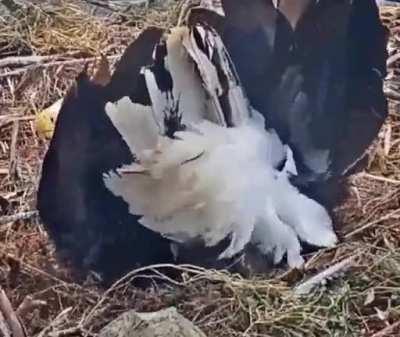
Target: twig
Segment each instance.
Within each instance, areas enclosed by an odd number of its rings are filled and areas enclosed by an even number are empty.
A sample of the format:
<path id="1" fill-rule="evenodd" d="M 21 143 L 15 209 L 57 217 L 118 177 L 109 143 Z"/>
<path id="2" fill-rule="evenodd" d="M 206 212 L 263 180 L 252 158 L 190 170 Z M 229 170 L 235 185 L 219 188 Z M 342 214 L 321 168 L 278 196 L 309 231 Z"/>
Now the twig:
<path id="1" fill-rule="evenodd" d="M 43 337 L 48 333 L 55 327 L 60 325 L 61 324 L 67 319 L 66 317 L 71 310 L 73 309 L 72 307 L 68 307 L 59 314 L 57 316 L 54 320 L 50 322 L 50 324 L 43 329 L 37 336 L 38 337 Z"/>
<path id="2" fill-rule="evenodd" d="M 0 60 L 0 68 L 6 67 L 17 66 L 26 66 L 35 63 L 35 64 L 42 63 L 50 61 L 54 61 L 60 58 L 65 58 L 65 56 L 59 55 L 40 56 L 38 55 L 32 55 L 30 56 L 12 56 L 4 58 Z"/>
<path id="3" fill-rule="evenodd" d="M 91 295 L 94 299 L 86 297 L 86 300 L 94 305 L 97 303 L 95 299 L 99 299 L 99 295 L 94 291 L 88 288 L 83 287 L 83 286 L 76 283 L 70 283 L 59 278 L 26 262 L 25 262 L 20 258 L 13 255 L 7 252 L 8 247 L 4 244 L 0 242 L 0 252 L 4 254 L 8 258 L 17 261 L 21 266 L 23 272 L 30 275 L 34 274 L 35 275 L 39 275 L 43 277 L 67 288 L 73 287 L 75 289 L 79 289 L 79 290 Z"/>
<path id="4" fill-rule="evenodd" d="M 23 317 L 29 312 L 36 308 L 41 307 L 47 305 L 47 302 L 42 300 L 36 300 L 32 298 L 32 297 L 28 295 L 24 299 L 17 309 L 16 312 L 19 317 Z"/>
<path id="5" fill-rule="evenodd" d="M 12 333 L 13 337 L 26 337 L 26 335 L 24 329 L 21 324 L 16 314 L 13 309 L 11 304 L 6 294 L 3 289 L 0 288 L 0 310 L 2 313 Z"/>
<path id="6" fill-rule="evenodd" d="M 24 67 L 20 69 L 17 69 L 12 71 L 4 72 L 0 74 L 0 78 L 2 78 L 21 75 L 22 74 L 29 70 L 37 68 L 46 68 L 58 66 L 64 66 L 73 65 L 92 62 L 96 61 L 99 57 L 90 57 L 91 58 L 68 59 L 70 60 L 57 61 L 45 63 L 33 64 Z M 118 54 L 111 56 L 107 57 L 107 59 L 112 61 L 113 60 L 117 59 L 122 55 Z"/>
<path id="7" fill-rule="evenodd" d="M 84 316 L 82 318 L 79 325 L 84 326 L 88 324 L 95 316 L 97 311 L 101 306 L 108 298 L 111 293 L 121 285 L 132 280 L 135 276 L 143 272 L 148 271 L 156 272 L 158 268 L 159 269 L 166 268 L 194 273 L 200 273 L 206 270 L 198 266 L 188 265 L 160 264 L 154 264 L 156 265 L 147 266 L 136 269 L 131 271 L 115 282 L 104 292 L 99 300 L 89 312 Z M 166 276 L 164 277 L 177 285 L 181 286 L 183 284 L 176 282 Z"/>
<path id="8" fill-rule="evenodd" d="M 388 326 L 382 330 L 372 335 L 371 337 L 384 337 L 389 336 L 389 334 L 394 332 L 394 330 L 400 327 L 400 321 L 398 321 Z"/>
<path id="9" fill-rule="evenodd" d="M 24 212 L 18 213 L 13 215 L 5 216 L 0 217 L 0 225 L 3 225 L 9 223 L 15 222 L 21 220 L 25 220 L 37 215 L 39 213 L 36 211 L 26 211 L 28 212 Z"/>
<path id="10" fill-rule="evenodd" d="M 354 230 L 348 233 L 343 237 L 346 239 L 347 239 L 359 233 L 364 231 L 369 228 L 383 221 L 387 220 L 391 218 L 397 214 L 400 213 L 400 209 L 397 209 L 393 211 L 380 218 L 373 221 L 369 222 Z"/>
<path id="11" fill-rule="evenodd" d="M 30 121 L 35 119 L 35 117 L 34 115 L 31 115 L 27 116 L 5 116 L 2 119 L 0 115 L 0 128 L 5 126 L 15 121 Z"/>
<path id="12" fill-rule="evenodd" d="M 331 277 L 341 271 L 347 270 L 351 266 L 355 259 L 355 256 L 352 256 L 334 265 L 314 276 L 308 280 L 302 283 L 295 287 L 294 291 L 296 295 L 305 295 L 311 292 L 313 288 L 317 286 L 327 279 Z"/>
<path id="13" fill-rule="evenodd" d="M 399 180 L 388 178 L 382 176 L 378 176 L 366 173 L 362 173 L 358 176 L 361 177 L 366 178 L 378 181 L 384 182 L 395 185 L 400 185 L 400 180 Z"/>
<path id="14" fill-rule="evenodd" d="M 62 337 L 66 336 L 75 335 L 79 334 L 82 330 L 83 329 L 79 326 L 75 326 L 77 327 L 73 327 L 57 331 L 48 333 L 48 336 L 53 337 Z"/>
<path id="15" fill-rule="evenodd" d="M 9 172 L 10 176 L 14 176 L 15 173 L 17 169 L 17 157 L 16 150 L 18 138 L 19 128 L 19 121 L 14 119 L 11 137 L 10 153 L 9 162 Z"/>
<path id="16" fill-rule="evenodd" d="M 386 87 L 384 90 L 385 94 L 387 97 L 387 98 L 398 101 L 400 100 L 400 93 L 396 91 L 392 88 L 390 88 Z"/>
<path id="17" fill-rule="evenodd" d="M 389 156 L 391 148 L 392 132 L 392 125 L 389 123 L 384 134 L 383 149 L 384 153 L 386 157 Z M 400 184 L 400 181 L 399 182 Z"/>
<path id="18" fill-rule="evenodd" d="M 394 66 L 396 62 L 400 60 L 400 53 L 397 53 L 393 55 L 388 58 L 387 63 L 387 67 L 389 68 Z"/>
<path id="19" fill-rule="evenodd" d="M 20 100 L 24 91 L 32 85 L 33 85 L 37 82 L 37 78 L 42 76 L 40 68 L 36 68 L 26 72 L 21 78 L 18 84 L 15 86 L 14 91 L 14 96 L 16 100 Z"/>

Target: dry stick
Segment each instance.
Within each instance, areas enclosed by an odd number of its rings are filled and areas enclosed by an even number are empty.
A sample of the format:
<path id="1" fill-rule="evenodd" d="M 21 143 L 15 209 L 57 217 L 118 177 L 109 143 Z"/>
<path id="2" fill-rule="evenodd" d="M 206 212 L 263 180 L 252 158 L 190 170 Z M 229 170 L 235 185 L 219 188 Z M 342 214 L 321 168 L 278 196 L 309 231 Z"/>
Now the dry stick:
<path id="1" fill-rule="evenodd" d="M 400 213 L 400 209 L 397 209 L 393 211 L 380 218 L 365 224 L 358 228 L 348 233 L 344 236 L 344 239 L 347 239 L 359 233 L 364 231 L 369 228 L 383 221 L 387 220 Z"/>
<path id="2" fill-rule="evenodd" d="M 12 115 L 8 116 L 4 116 L 3 119 L 0 115 L 0 128 L 1 128 L 13 122 L 18 121 L 31 121 L 35 119 L 37 117 L 34 115 L 23 116 L 19 115 Z"/>
<path id="3" fill-rule="evenodd" d="M 398 321 L 388 326 L 382 330 L 372 335 L 371 337 L 385 337 L 392 333 L 395 329 L 400 327 L 400 321 Z"/>
<path id="4" fill-rule="evenodd" d="M 29 312 L 36 308 L 46 306 L 48 302 L 41 300 L 36 300 L 31 297 L 33 296 L 27 295 L 22 302 L 18 307 L 16 311 L 16 313 L 19 317 L 23 317 Z"/>
<path id="5" fill-rule="evenodd" d="M 4 72 L 0 74 L 0 78 L 4 78 L 12 76 L 17 76 L 22 74 L 31 69 L 42 68 L 47 68 L 57 66 L 62 66 L 73 65 L 92 62 L 96 61 L 99 57 L 92 57 L 88 58 L 85 58 L 73 59 L 61 61 L 57 61 L 45 63 L 33 64 L 32 65 L 11 71 L 7 72 Z M 113 60 L 117 59 L 122 55 L 119 54 L 107 57 L 108 60 Z"/>
<path id="6" fill-rule="evenodd" d="M 396 62 L 400 60 L 400 53 L 397 53 L 393 55 L 388 58 L 387 63 L 387 67 L 389 68 L 394 66 Z"/>
<path id="7" fill-rule="evenodd" d="M 73 287 L 93 296 L 95 298 L 99 298 L 99 295 L 95 292 L 78 284 L 70 283 L 59 278 L 45 271 L 31 265 L 25 262 L 20 258 L 13 255 L 7 252 L 7 246 L 0 242 L 0 252 L 6 255 L 6 257 L 16 261 L 21 265 L 23 272 L 24 272 L 30 275 L 35 274 L 45 277 L 47 279 L 57 283 L 65 287 Z M 96 303 L 93 299 L 92 302 Z"/>
<path id="8" fill-rule="evenodd" d="M 9 326 L 12 333 L 13 337 L 26 337 L 26 335 L 24 329 L 21 324 L 16 314 L 13 309 L 11 304 L 6 294 L 3 289 L 0 289 L 0 310 Z"/>
<path id="9" fill-rule="evenodd" d="M 75 326 L 77 327 L 73 327 L 57 331 L 53 332 L 49 332 L 48 335 L 50 337 L 62 337 L 66 336 L 75 335 L 79 334 L 83 329 L 79 326 Z"/>
<path id="10" fill-rule="evenodd" d="M 121 285 L 130 280 L 136 275 L 146 271 L 155 271 L 162 268 L 171 268 L 176 270 L 201 273 L 205 271 L 205 269 L 200 267 L 195 266 L 186 264 L 184 265 L 162 264 L 154 264 L 156 265 L 147 266 L 143 267 L 133 270 L 125 275 L 121 278 L 113 283 L 102 295 L 98 302 L 94 306 L 88 313 L 88 314 L 81 319 L 79 326 L 83 326 L 90 322 L 96 314 L 96 312 L 107 299 L 110 294 Z M 167 277 L 170 281 L 174 283 L 175 282 Z M 179 286 L 182 285 L 177 282 Z"/>
<path id="11" fill-rule="evenodd" d="M 14 98 L 19 101 L 22 97 L 23 92 L 32 85 L 37 84 L 37 79 L 42 76 L 40 69 L 41 68 L 35 68 L 37 69 L 32 69 L 32 71 L 28 71 L 22 76 L 21 76 L 20 80 L 13 90 Z"/>
<path id="12" fill-rule="evenodd" d="M 400 93 L 396 91 L 392 88 L 387 88 L 387 86 L 384 90 L 384 92 L 387 98 L 398 101 L 400 101 Z"/>
<path id="13" fill-rule="evenodd" d="M 35 115 L 21 116 L 15 115 L 17 116 L 12 116 L 8 118 L 8 116 L 4 116 L 4 118 L 0 118 L 0 128 L 5 126 L 9 124 L 10 123 L 17 121 L 30 121 L 35 119 Z"/>
<path id="14" fill-rule="evenodd" d="M 61 58 L 65 58 L 65 56 L 59 55 L 40 56 L 36 55 L 31 55 L 33 56 L 15 56 L 7 57 L 3 59 L 0 60 L 0 68 L 7 67 L 22 66 L 26 66 L 31 64 L 35 64 L 42 63 L 50 61 L 54 61 Z"/>
<path id="15" fill-rule="evenodd" d="M 54 328 L 62 324 L 66 319 L 66 317 L 73 308 L 71 307 L 69 307 L 65 309 L 60 313 L 58 314 L 54 320 L 39 333 L 37 337 L 43 337 L 47 334 Z"/>
<path id="16" fill-rule="evenodd" d="M 392 140 L 392 125 L 389 123 L 387 126 L 386 133 L 385 131 L 384 138 L 383 147 L 384 153 L 386 157 L 390 154 L 390 152 L 392 145 L 391 138 Z M 400 184 L 400 181 L 399 182 Z"/>
<path id="17" fill-rule="evenodd" d="M 315 286 L 317 286 L 330 277 L 331 277 L 341 271 L 347 270 L 352 264 L 357 256 L 352 256 L 332 266 L 318 274 L 312 277 L 308 280 L 302 283 L 295 287 L 294 291 L 296 295 L 305 295 L 310 293 Z"/>
<path id="18" fill-rule="evenodd" d="M 36 211 L 26 211 L 28 212 L 23 212 L 12 215 L 6 216 L 1 216 L 0 219 L 0 225 L 3 225 L 8 223 L 12 223 L 21 220 L 25 220 L 37 215 L 39 213 Z"/>
<path id="19" fill-rule="evenodd" d="M 13 124 L 11 139 L 10 151 L 9 164 L 9 173 L 12 177 L 13 176 L 17 169 L 17 164 L 16 160 L 17 160 L 16 150 L 18 138 L 19 128 L 19 121 L 14 119 Z"/>
<path id="20" fill-rule="evenodd" d="M 400 180 L 399 180 L 388 178 L 381 176 L 376 176 L 371 174 L 365 173 L 361 173 L 359 176 L 363 178 L 365 178 L 378 181 L 387 183 L 395 185 L 400 185 Z"/>

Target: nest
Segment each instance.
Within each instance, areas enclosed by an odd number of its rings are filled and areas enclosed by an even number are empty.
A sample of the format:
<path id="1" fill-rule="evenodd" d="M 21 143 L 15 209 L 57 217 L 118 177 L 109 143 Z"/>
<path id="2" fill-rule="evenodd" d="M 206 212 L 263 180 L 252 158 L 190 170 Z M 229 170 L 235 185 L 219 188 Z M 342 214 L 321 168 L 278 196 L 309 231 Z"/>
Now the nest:
<path id="1" fill-rule="evenodd" d="M 108 322 L 126 310 L 152 311 L 172 306 L 200 327 L 209 336 L 227 337 L 244 336 L 398 336 L 400 329 L 400 157 L 400 7 L 382 7 L 382 18 L 391 30 L 389 49 L 389 74 L 385 89 L 390 101 L 390 115 L 371 151 L 369 167 L 366 171 L 353 177 L 351 183 L 351 198 L 336 212 L 343 224 L 339 234 L 343 240 L 335 249 L 322 250 L 310 256 L 304 270 L 294 272 L 278 272 L 270 277 L 247 279 L 220 271 L 207 270 L 191 266 L 173 266 L 185 272 L 179 281 L 167 278 L 161 270 L 168 266 L 153 266 L 143 270 L 148 278 L 163 279 L 163 286 L 142 290 L 131 287 L 129 282 L 139 274 L 135 270 L 106 290 L 96 285 L 95 277 L 91 277 L 83 284 L 74 283 L 66 269 L 57 265 L 53 251 L 35 210 L 35 198 L 41 162 L 48 145 L 36 136 L 32 123 L 35 114 L 63 96 L 85 64 L 91 65 L 101 51 L 112 61 L 117 60 L 123 49 L 142 28 L 151 25 L 169 26 L 177 21 L 178 3 L 169 6 L 132 8 L 124 12 L 115 12 L 113 8 L 102 8 L 100 14 L 90 5 L 81 1 L 53 1 L 47 4 L 18 7 L 13 17 L 0 19 L 0 277 L 0 283 L 5 292 L 0 295 L 0 301 L 6 296 L 25 327 L 29 336 L 45 336 L 94 335 Z M 294 285 L 346 259 L 352 259 L 342 273 L 301 296 L 293 292 Z"/>

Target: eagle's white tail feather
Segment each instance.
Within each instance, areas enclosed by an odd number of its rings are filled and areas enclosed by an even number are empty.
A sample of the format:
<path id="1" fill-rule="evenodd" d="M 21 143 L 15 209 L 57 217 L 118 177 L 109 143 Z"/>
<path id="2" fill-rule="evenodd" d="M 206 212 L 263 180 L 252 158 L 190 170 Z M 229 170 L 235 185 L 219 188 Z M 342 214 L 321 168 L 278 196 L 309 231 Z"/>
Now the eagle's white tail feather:
<path id="1" fill-rule="evenodd" d="M 296 168 L 291 167 L 293 158 L 288 153 L 286 167 L 282 173 L 275 171 L 271 165 L 269 155 L 265 151 L 271 139 L 258 121 L 251 119 L 244 126 L 233 128 L 227 128 L 205 121 L 194 125 L 194 131 L 176 132 L 177 140 L 159 136 L 156 149 L 147 149 L 143 152 L 147 156 L 138 155 L 139 163 L 134 166 L 135 172 L 141 167 L 143 173 L 129 173 L 129 166 L 118 170 L 120 174 L 110 173 L 105 176 L 106 186 L 115 194 L 122 197 L 129 205 L 131 213 L 142 215 L 141 223 L 151 229 L 179 242 L 201 237 L 207 246 L 214 246 L 228 235 L 233 233 L 231 245 L 221 254 L 220 258 L 230 257 L 242 250 L 250 239 L 255 240 L 262 252 L 273 253 L 278 263 L 287 252 L 289 266 L 297 267 L 302 261 L 298 236 L 303 240 L 315 245 L 330 246 L 336 242 L 336 237 L 332 229 L 331 218 L 321 205 L 303 195 L 290 184 L 286 171 L 291 172 Z M 131 103 L 131 109 L 137 109 L 137 105 Z M 117 110 L 115 116 L 123 116 Z M 132 148 L 139 148 L 134 143 Z M 131 110 L 130 115 L 136 116 Z"/>
<path id="2" fill-rule="evenodd" d="M 208 247 L 215 245 L 231 233 L 235 233 L 235 239 L 230 247 L 222 256 L 230 257 L 243 249 L 250 239 L 257 213 L 257 209 L 261 209 L 265 187 L 264 173 L 260 168 L 263 164 L 259 161 L 265 144 L 263 129 L 252 125 L 228 129 L 204 120 L 195 126 L 196 131 L 180 132 L 176 134 L 178 140 L 160 136 L 158 142 L 157 151 L 153 151 L 153 159 L 142 163 L 142 156 L 138 155 L 139 164 L 145 169 L 145 174 L 129 173 L 129 166 L 118 170 L 119 174 L 109 173 L 104 177 L 106 186 L 116 195 L 121 196 L 129 205 L 131 213 L 142 215 L 141 223 L 147 227 L 177 241 L 184 241 L 190 238 L 202 237 Z M 184 163 L 184 162 L 195 157 L 199 158 Z M 132 104 L 130 108 L 135 109 L 137 105 Z M 161 175 L 158 166 L 163 168 Z"/>
<path id="3" fill-rule="evenodd" d="M 297 268 L 302 265 L 304 261 L 300 254 L 301 252 L 301 246 L 296 233 L 293 229 L 281 220 L 275 210 L 271 199 L 266 203 L 265 216 L 257 222 L 251 239 L 253 243 L 257 245 L 261 252 L 265 254 L 273 254 L 273 260 L 275 264 L 281 263 L 284 254 L 287 254 L 287 261 L 289 266 L 293 268 Z"/>
<path id="4" fill-rule="evenodd" d="M 290 147 L 284 146 L 274 131 L 266 131 L 264 117 L 250 108 L 246 97 L 220 38 L 214 32 L 197 25 L 191 32 L 188 28 L 175 28 L 166 39 L 166 49 L 154 57 L 157 66 L 143 69 L 153 108 L 131 103 L 127 97 L 115 104 L 107 104 L 106 111 L 114 125 L 137 159 L 135 163 L 105 174 L 104 180 L 108 189 L 126 201 L 132 214 L 141 215 L 141 223 L 146 227 L 178 242 L 201 238 L 207 246 L 213 246 L 232 234 L 231 245 L 218 257 L 229 258 L 241 251 L 249 241 L 255 242 L 263 253 L 274 253 L 275 262 L 280 262 L 286 252 L 290 266 L 296 267 L 302 264 L 300 239 L 315 245 L 330 246 L 337 242 L 329 215 L 321 205 L 301 194 L 289 181 L 289 175 L 298 173 Z M 181 114 L 183 124 L 173 130 L 173 138 L 167 138 L 165 116 L 179 118 Z M 198 33 L 203 42 L 201 47 L 193 36 L 194 29 Z M 286 158 L 284 169 L 279 173 L 275 168 Z M 234 127 L 226 128 L 227 122 L 232 123 Z M 225 82 L 221 83 L 221 72 Z"/>
<path id="5" fill-rule="evenodd" d="M 116 103 L 107 103 L 105 107 L 106 113 L 128 146 L 131 152 L 135 154 L 139 154 L 146 149 L 151 149 L 156 146 L 158 139 L 159 131 L 154 121 L 151 107 L 141 105 L 132 103 L 129 97 L 124 97 Z"/>
<path id="6" fill-rule="evenodd" d="M 256 225 L 252 238 L 252 242 L 256 244 L 263 253 L 272 253 L 274 257 L 274 262 L 279 264 L 284 254 L 287 254 L 287 262 L 290 267 L 297 268 L 303 263 L 303 259 L 300 254 L 301 250 L 299 238 L 306 242 L 317 246 L 328 247 L 332 246 L 338 241 L 332 227 L 332 221 L 327 211 L 319 204 L 313 200 L 302 194 L 290 183 L 288 174 L 295 174 L 296 169 L 293 163 L 293 158 L 291 150 L 287 148 L 287 157 L 286 164 L 281 173 L 275 175 L 275 179 L 269 180 L 266 195 L 266 207 L 265 212 Z"/>
<path id="7" fill-rule="evenodd" d="M 179 169 L 183 163 L 200 155 L 208 146 L 206 138 L 197 134 L 180 133 L 181 140 L 172 139 L 160 136 L 157 131 L 157 127 L 153 118 L 146 107 L 131 102 L 127 97 L 115 104 L 109 102 L 106 107 L 106 112 L 124 140 L 134 152 L 138 162 L 132 165 L 124 166 L 117 170 L 118 174 L 112 172 L 105 175 L 105 184 L 112 192 L 127 199 L 130 206 L 130 211 L 135 214 L 152 214 L 157 217 L 163 217 L 180 208 L 185 204 L 189 205 L 199 203 L 201 200 L 194 200 L 191 195 L 195 180 L 194 172 L 183 172 Z M 137 136 L 145 133 L 142 138 Z"/>
<path id="8" fill-rule="evenodd" d="M 303 241 L 316 246 L 331 247 L 336 244 L 337 238 L 332 228 L 332 220 L 325 208 L 315 201 L 300 193 L 289 181 L 287 177 L 280 177 L 278 180 L 280 187 L 274 195 L 275 206 L 282 220 L 294 229 L 298 235 Z"/>

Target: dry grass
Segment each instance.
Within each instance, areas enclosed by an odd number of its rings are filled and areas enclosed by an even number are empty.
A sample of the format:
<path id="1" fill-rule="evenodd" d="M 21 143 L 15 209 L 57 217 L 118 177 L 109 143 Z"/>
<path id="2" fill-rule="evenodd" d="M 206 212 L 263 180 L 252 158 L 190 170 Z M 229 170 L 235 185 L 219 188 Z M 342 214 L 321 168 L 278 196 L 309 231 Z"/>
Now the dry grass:
<path id="1" fill-rule="evenodd" d="M 399 336 L 400 313 L 400 104 L 391 100 L 391 115 L 372 150 L 369 170 L 353 178 L 351 199 L 337 212 L 344 224 L 341 230 L 343 241 L 336 249 L 322 251 L 310 257 L 304 271 L 279 274 L 269 279 L 243 279 L 238 276 L 183 265 L 186 277 L 179 283 L 165 278 L 155 267 L 148 269 L 149 277 L 163 278 L 166 282 L 165 286 L 144 291 L 129 287 L 129 280 L 138 275 L 134 271 L 108 290 L 101 289 L 89 280 L 84 286 L 73 283 L 66 272 L 55 263 L 52 248 L 35 212 L 35 196 L 41 160 L 47 145 L 36 137 L 32 124 L 32 117 L 39 111 L 62 96 L 84 64 L 101 51 L 114 60 L 140 29 L 151 24 L 168 24 L 176 20 L 176 10 L 144 9 L 122 15 L 92 16 L 76 1 L 45 7 L 30 7 L 19 14 L 22 19 L 12 25 L 0 21 L 0 63 L 5 56 L 32 55 L 53 56 L 38 63 L 23 65 L 10 64 L 0 70 L 0 195 L 8 204 L 6 215 L 23 220 L 0 217 L 0 283 L 16 308 L 28 298 L 45 301 L 22 313 L 22 318 L 31 336 L 93 335 L 112 318 L 130 308 L 144 311 L 161 309 L 173 305 L 187 317 L 191 319 L 211 337 L 260 336 Z M 355 261 L 349 271 L 319 287 L 307 296 L 295 296 L 292 289 L 294 284 L 349 256 L 355 256 Z M 400 10 L 391 9 L 383 14 L 392 27 L 391 54 L 398 53 L 395 30 L 400 30 Z M 396 63 L 391 73 L 388 88 L 399 82 Z"/>

